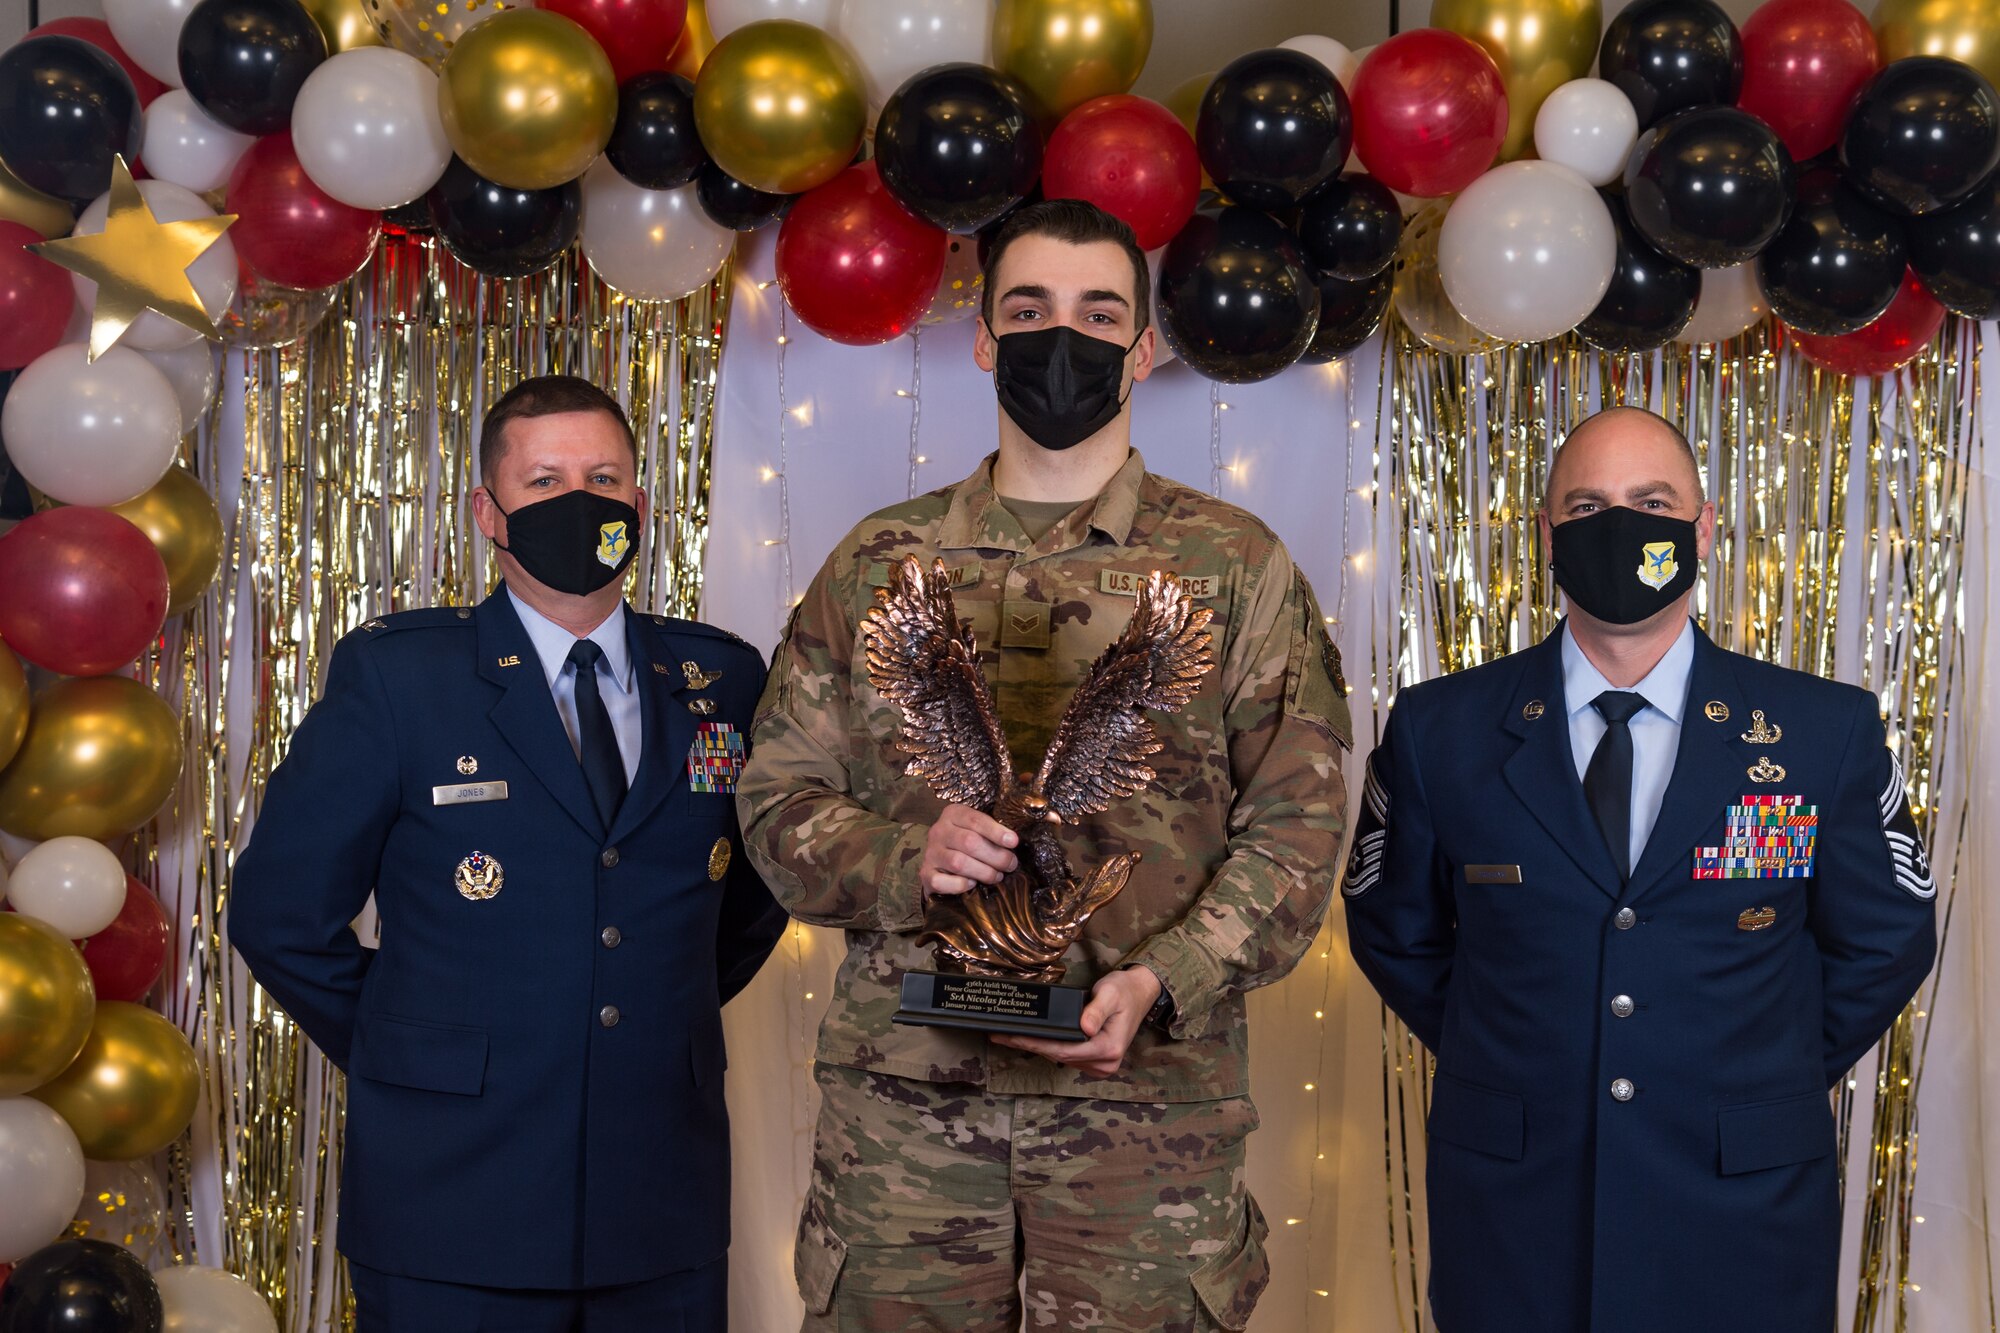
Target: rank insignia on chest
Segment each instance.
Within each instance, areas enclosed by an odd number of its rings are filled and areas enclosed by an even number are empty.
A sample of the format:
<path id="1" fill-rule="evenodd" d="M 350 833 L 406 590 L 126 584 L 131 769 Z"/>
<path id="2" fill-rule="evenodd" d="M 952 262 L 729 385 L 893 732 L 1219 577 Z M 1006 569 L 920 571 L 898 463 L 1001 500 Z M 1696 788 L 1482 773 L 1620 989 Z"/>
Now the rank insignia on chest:
<path id="1" fill-rule="evenodd" d="M 504 874 L 501 864 L 496 859 L 482 852 L 475 851 L 459 862 L 454 873 L 454 884 L 461 895 L 470 901 L 484 901 L 492 898 L 503 888 Z"/>
<path id="2" fill-rule="evenodd" d="M 735 792 L 738 778 L 747 756 L 745 738 L 732 724 L 725 722 L 706 722 L 699 725 L 687 761 L 691 789 L 696 793 L 731 794 Z"/>
<path id="3" fill-rule="evenodd" d="M 1692 879 L 1801 878 L 1813 876 L 1818 809 L 1795 795 L 1745 795 L 1740 803 L 1727 808 L 1723 842 L 1719 846 L 1699 847 L 1694 850 Z"/>

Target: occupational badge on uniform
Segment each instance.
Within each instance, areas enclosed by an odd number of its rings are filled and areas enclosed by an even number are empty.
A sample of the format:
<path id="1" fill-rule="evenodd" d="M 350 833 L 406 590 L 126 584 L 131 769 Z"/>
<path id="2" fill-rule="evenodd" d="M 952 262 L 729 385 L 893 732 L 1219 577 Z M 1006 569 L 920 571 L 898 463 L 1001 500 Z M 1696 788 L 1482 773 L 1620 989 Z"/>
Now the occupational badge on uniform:
<path id="1" fill-rule="evenodd" d="M 1746 771 L 1752 781 L 1760 783 L 1774 783 L 1784 780 L 1787 771 L 1783 766 L 1776 764 L 1767 756 L 1760 756 L 1757 762 Z"/>
<path id="2" fill-rule="evenodd" d="M 718 882 L 723 879 L 731 862 L 732 850 L 729 840 L 725 837 L 721 837 L 716 840 L 711 849 L 708 860 L 708 875 L 711 882 Z"/>
<path id="3" fill-rule="evenodd" d="M 1743 741 L 1756 745 L 1767 745 L 1776 743 L 1782 739 L 1783 729 L 1767 722 L 1765 712 L 1760 709 L 1752 711 L 1752 727 L 1740 735 Z"/>
<path id="4" fill-rule="evenodd" d="M 690 788 L 696 793 L 733 794 L 747 755 L 745 738 L 732 723 L 725 722 L 704 722 L 699 725 L 687 758 Z"/>
<path id="5" fill-rule="evenodd" d="M 454 875 L 454 884 L 461 895 L 470 901 L 484 901 L 492 898 L 501 890 L 504 880 L 503 868 L 496 859 L 481 851 L 475 851 L 458 863 Z"/>
<path id="6" fill-rule="evenodd" d="M 1647 542 L 1642 549 L 1642 562 L 1637 571 L 1640 581 L 1655 590 L 1663 589 L 1678 574 L 1678 567 L 1675 557 L 1675 543 L 1671 541 Z"/>
<path id="7" fill-rule="evenodd" d="M 694 661 L 683 661 L 680 665 L 688 689 L 697 690 L 708 688 L 722 677 L 722 671 L 705 671 Z"/>
<path id="8" fill-rule="evenodd" d="M 469 755 L 463 755 L 456 760 L 456 767 L 458 772 L 468 777 L 476 774 L 479 766 L 476 758 Z"/>
<path id="9" fill-rule="evenodd" d="M 1766 929 L 1775 923 L 1777 914 L 1774 908 L 1767 906 L 1745 910 L 1737 917 L 1737 928 L 1742 931 L 1754 932 Z"/>
<path id="10" fill-rule="evenodd" d="M 608 567 L 615 568 L 620 564 L 629 548 L 630 540 L 628 524 L 624 519 L 601 524 L 598 545 L 595 553 L 598 561 Z"/>
<path id="11" fill-rule="evenodd" d="M 1718 700 L 1710 700 L 1704 706 L 1704 714 L 1711 722 L 1722 723 L 1728 721 L 1730 715 L 1730 711 L 1726 703 Z"/>
<path id="12" fill-rule="evenodd" d="M 1723 842 L 1719 846 L 1697 847 L 1694 852 L 1692 879 L 1806 878 L 1814 874 L 1815 840 L 1819 816 L 1817 806 L 1804 804 L 1804 797 L 1796 795 L 1744 795 L 1738 804 L 1727 807 Z M 1742 929 L 1763 928 L 1741 924 Z"/>
<path id="13" fill-rule="evenodd" d="M 690 711 L 700 716 L 710 716 L 716 712 L 718 706 L 714 698 L 700 697 L 689 701 L 688 706 Z"/>

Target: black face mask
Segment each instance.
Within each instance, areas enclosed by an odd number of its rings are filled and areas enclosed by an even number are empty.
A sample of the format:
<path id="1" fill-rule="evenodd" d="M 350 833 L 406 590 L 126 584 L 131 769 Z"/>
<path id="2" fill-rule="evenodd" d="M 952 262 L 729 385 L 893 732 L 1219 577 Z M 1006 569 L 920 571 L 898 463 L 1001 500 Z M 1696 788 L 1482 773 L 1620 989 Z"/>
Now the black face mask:
<path id="1" fill-rule="evenodd" d="M 1667 608 L 1693 586 L 1696 575 L 1696 527 L 1693 521 L 1621 507 L 1612 507 L 1552 527 L 1553 571 L 1557 583 L 1574 605 L 1597 620 L 1616 625 L 1636 624 Z"/>
<path id="2" fill-rule="evenodd" d="M 996 339 L 995 382 L 1000 405 L 1027 436 L 1041 447 L 1054 451 L 1066 450 L 1090 437 L 1118 415 L 1125 402 L 1120 396 L 1125 358 L 1135 343 L 1125 346 L 1086 335 L 1070 327 L 1060 326 L 1011 333 Z"/>
<path id="3" fill-rule="evenodd" d="M 634 507 L 612 497 L 588 491 L 575 490 L 519 508 L 511 514 L 493 505 L 508 521 L 509 545 L 498 547 L 512 556 L 529 575 L 553 590 L 574 595 L 594 593 L 619 577 L 635 557 L 639 516 Z"/>

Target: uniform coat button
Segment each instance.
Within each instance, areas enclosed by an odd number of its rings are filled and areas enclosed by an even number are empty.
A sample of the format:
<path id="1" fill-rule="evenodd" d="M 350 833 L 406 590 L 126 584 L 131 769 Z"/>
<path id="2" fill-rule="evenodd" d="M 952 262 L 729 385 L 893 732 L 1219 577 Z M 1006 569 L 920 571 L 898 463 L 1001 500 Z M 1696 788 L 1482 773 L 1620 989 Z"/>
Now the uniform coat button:
<path id="1" fill-rule="evenodd" d="M 1614 1100 L 1621 1102 L 1629 1102 L 1634 1097 L 1636 1089 L 1629 1079 L 1620 1078 L 1613 1081 L 1610 1087 L 1610 1093 Z"/>
<path id="2" fill-rule="evenodd" d="M 1614 924 L 1618 930 L 1629 930 L 1635 925 L 1637 920 L 1635 911 L 1627 906 L 1618 910 L 1614 917 Z"/>
<path id="3" fill-rule="evenodd" d="M 1631 997 L 1622 994 L 1614 997 L 1611 1003 L 1611 1010 L 1615 1016 L 1622 1018 L 1631 1016 L 1635 1011 L 1635 1005 Z"/>
<path id="4" fill-rule="evenodd" d="M 600 936 L 603 946 L 608 949 L 615 949 L 622 941 L 622 932 L 615 926 L 605 927 L 601 932 Z"/>
<path id="5" fill-rule="evenodd" d="M 611 1005 L 606 1005 L 600 1011 L 598 1016 L 601 1026 L 608 1028 L 614 1027 L 619 1023 L 621 1015 L 618 1009 Z M 1629 1084 L 1627 1084 L 1628 1090 L 1629 1097 Z"/>
<path id="6" fill-rule="evenodd" d="M 602 866 L 606 868 L 614 868 L 619 864 L 620 856 L 616 847 L 608 847 L 601 853 L 600 860 Z"/>

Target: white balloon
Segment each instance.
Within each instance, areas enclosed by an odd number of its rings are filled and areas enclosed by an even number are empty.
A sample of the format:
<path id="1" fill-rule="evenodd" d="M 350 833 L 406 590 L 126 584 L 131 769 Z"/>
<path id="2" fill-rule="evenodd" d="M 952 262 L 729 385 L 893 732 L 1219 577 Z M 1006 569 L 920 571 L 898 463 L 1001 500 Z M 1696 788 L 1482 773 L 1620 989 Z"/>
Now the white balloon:
<path id="1" fill-rule="evenodd" d="M 44 841 L 15 865 L 7 886 L 7 900 L 18 913 L 43 921 L 71 940 L 85 939 L 110 925 L 124 905 L 127 875 L 115 854 L 97 840 L 67 834 Z"/>
<path id="2" fill-rule="evenodd" d="M 1702 270 L 1699 294 L 1692 318 L 1675 340 L 1690 344 L 1721 341 L 1736 336 L 1761 320 L 1769 313 L 1769 305 L 1762 291 L 1755 260 L 1734 267 Z"/>
<path id="3" fill-rule="evenodd" d="M 277 1323 L 267 1301 L 248 1281 L 220 1269 L 178 1265 L 154 1273 L 164 1313 L 163 1333 L 276 1333 Z"/>
<path id="4" fill-rule="evenodd" d="M 709 0 L 705 11 L 714 39 L 718 42 L 740 28 L 754 22 L 776 19 L 789 19 L 825 29 L 831 26 L 836 0 Z"/>
<path id="5" fill-rule="evenodd" d="M 936 65 L 954 62 L 990 63 L 990 36 L 993 14 L 992 0 L 837 0 L 831 29 L 859 60 L 866 76 L 869 102 L 877 111 L 910 76 Z"/>
<path id="6" fill-rule="evenodd" d="M 178 47 L 181 28 L 198 0 L 104 0 L 103 13 L 115 40 L 142 69 L 173 88 L 180 88 L 183 82 L 179 68 Z"/>
<path id="7" fill-rule="evenodd" d="M 165 376 L 174 389 L 180 413 L 181 430 L 184 434 L 198 423 L 217 390 L 219 378 L 215 344 L 204 338 L 181 347 L 157 351 L 145 351 L 140 354 Z"/>
<path id="8" fill-rule="evenodd" d="M 1342 43 L 1327 36 L 1306 34 L 1287 39 L 1280 44 L 1280 48 L 1298 51 L 1316 59 L 1332 73 L 1343 89 L 1351 94 L 1353 76 L 1359 64 L 1359 56 Z"/>
<path id="9" fill-rule="evenodd" d="M 235 247 L 225 232 L 188 267 L 187 274 L 209 313 L 220 315 L 234 298 L 240 277 Z M 148 179 L 136 182 L 143 201 L 160 223 L 216 217 L 215 210 L 194 192 L 165 180 Z M 150 309 L 141 314 L 118 340 L 121 345 L 139 350 L 157 350 L 181 346 L 203 337 L 201 333 Z M 109 193 L 99 196 L 80 215 L 73 234 L 79 236 L 103 233 L 109 208 Z M 93 310 L 98 284 L 79 274 L 72 274 L 79 308 Z"/>
<path id="10" fill-rule="evenodd" d="M 161 94 L 145 111 L 141 157 L 150 176 L 197 193 L 206 193 L 225 186 L 238 160 L 254 141 L 254 136 L 241 134 L 212 119 L 184 89 L 175 88 Z"/>
<path id="11" fill-rule="evenodd" d="M 0 1210 L 0 1263 L 14 1263 L 59 1238 L 67 1228 L 82 1199 L 85 1182 L 85 1160 L 75 1135 L 57 1111 L 29 1097 L 0 1098 L 0 1198 L 7 1202 Z"/>
<path id="12" fill-rule="evenodd" d="M 712 279 L 733 248 L 736 233 L 713 222 L 699 205 L 693 183 L 669 190 L 649 190 L 626 181 L 602 156 L 582 177 L 581 244 L 591 268 L 606 284 L 632 298 L 654 300 L 680 298 L 700 288 Z"/>
<path id="13" fill-rule="evenodd" d="M 1580 173 L 1592 186 L 1604 186 L 1620 177 L 1639 134 L 1637 114 L 1626 95 L 1609 81 L 1586 78 L 1567 82 L 1553 91 L 1539 108 L 1534 127 L 1535 149 L 1542 160 L 1567 166 Z"/>
<path id="14" fill-rule="evenodd" d="M 0 429 L 15 467 L 29 484 L 64 504 L 111 506 L 142 494 L 159 480 L 176 459 L 181 434 L 180 411 L 172 383 L 138 352 L 116 345 L 91 364 L 83 344 L 61 344 L 23 369 L 0 409 Z"/>
<path id="15" fill-rule="evenodd" d="M 1550 162 L 1518 161 L 1494 168 L 1470 185 L 1451 204 L 1439 234 L 1439 273 L 1447 298 L 1468 321 L 1486 334 L 1511 341 L 1542 341 L 1568 331 L 1593 310 L 1609 285 L 1616 258 L 1616 232 L 1608 210 L 1592 186 L 1572 169 Z"/>
<path id="16" fill-rule="evenodd" d="M 437 75 L 418 58 L 388 47 L 374 46 L 337 53 L 307 77 L 295 102 L 292 123 L 293 144 L 305 172 L 325 193 L 353 207 L 375 211 L 401 206 L 424 194 L 443 173 L 452 155 L 441 118 Z"/>

